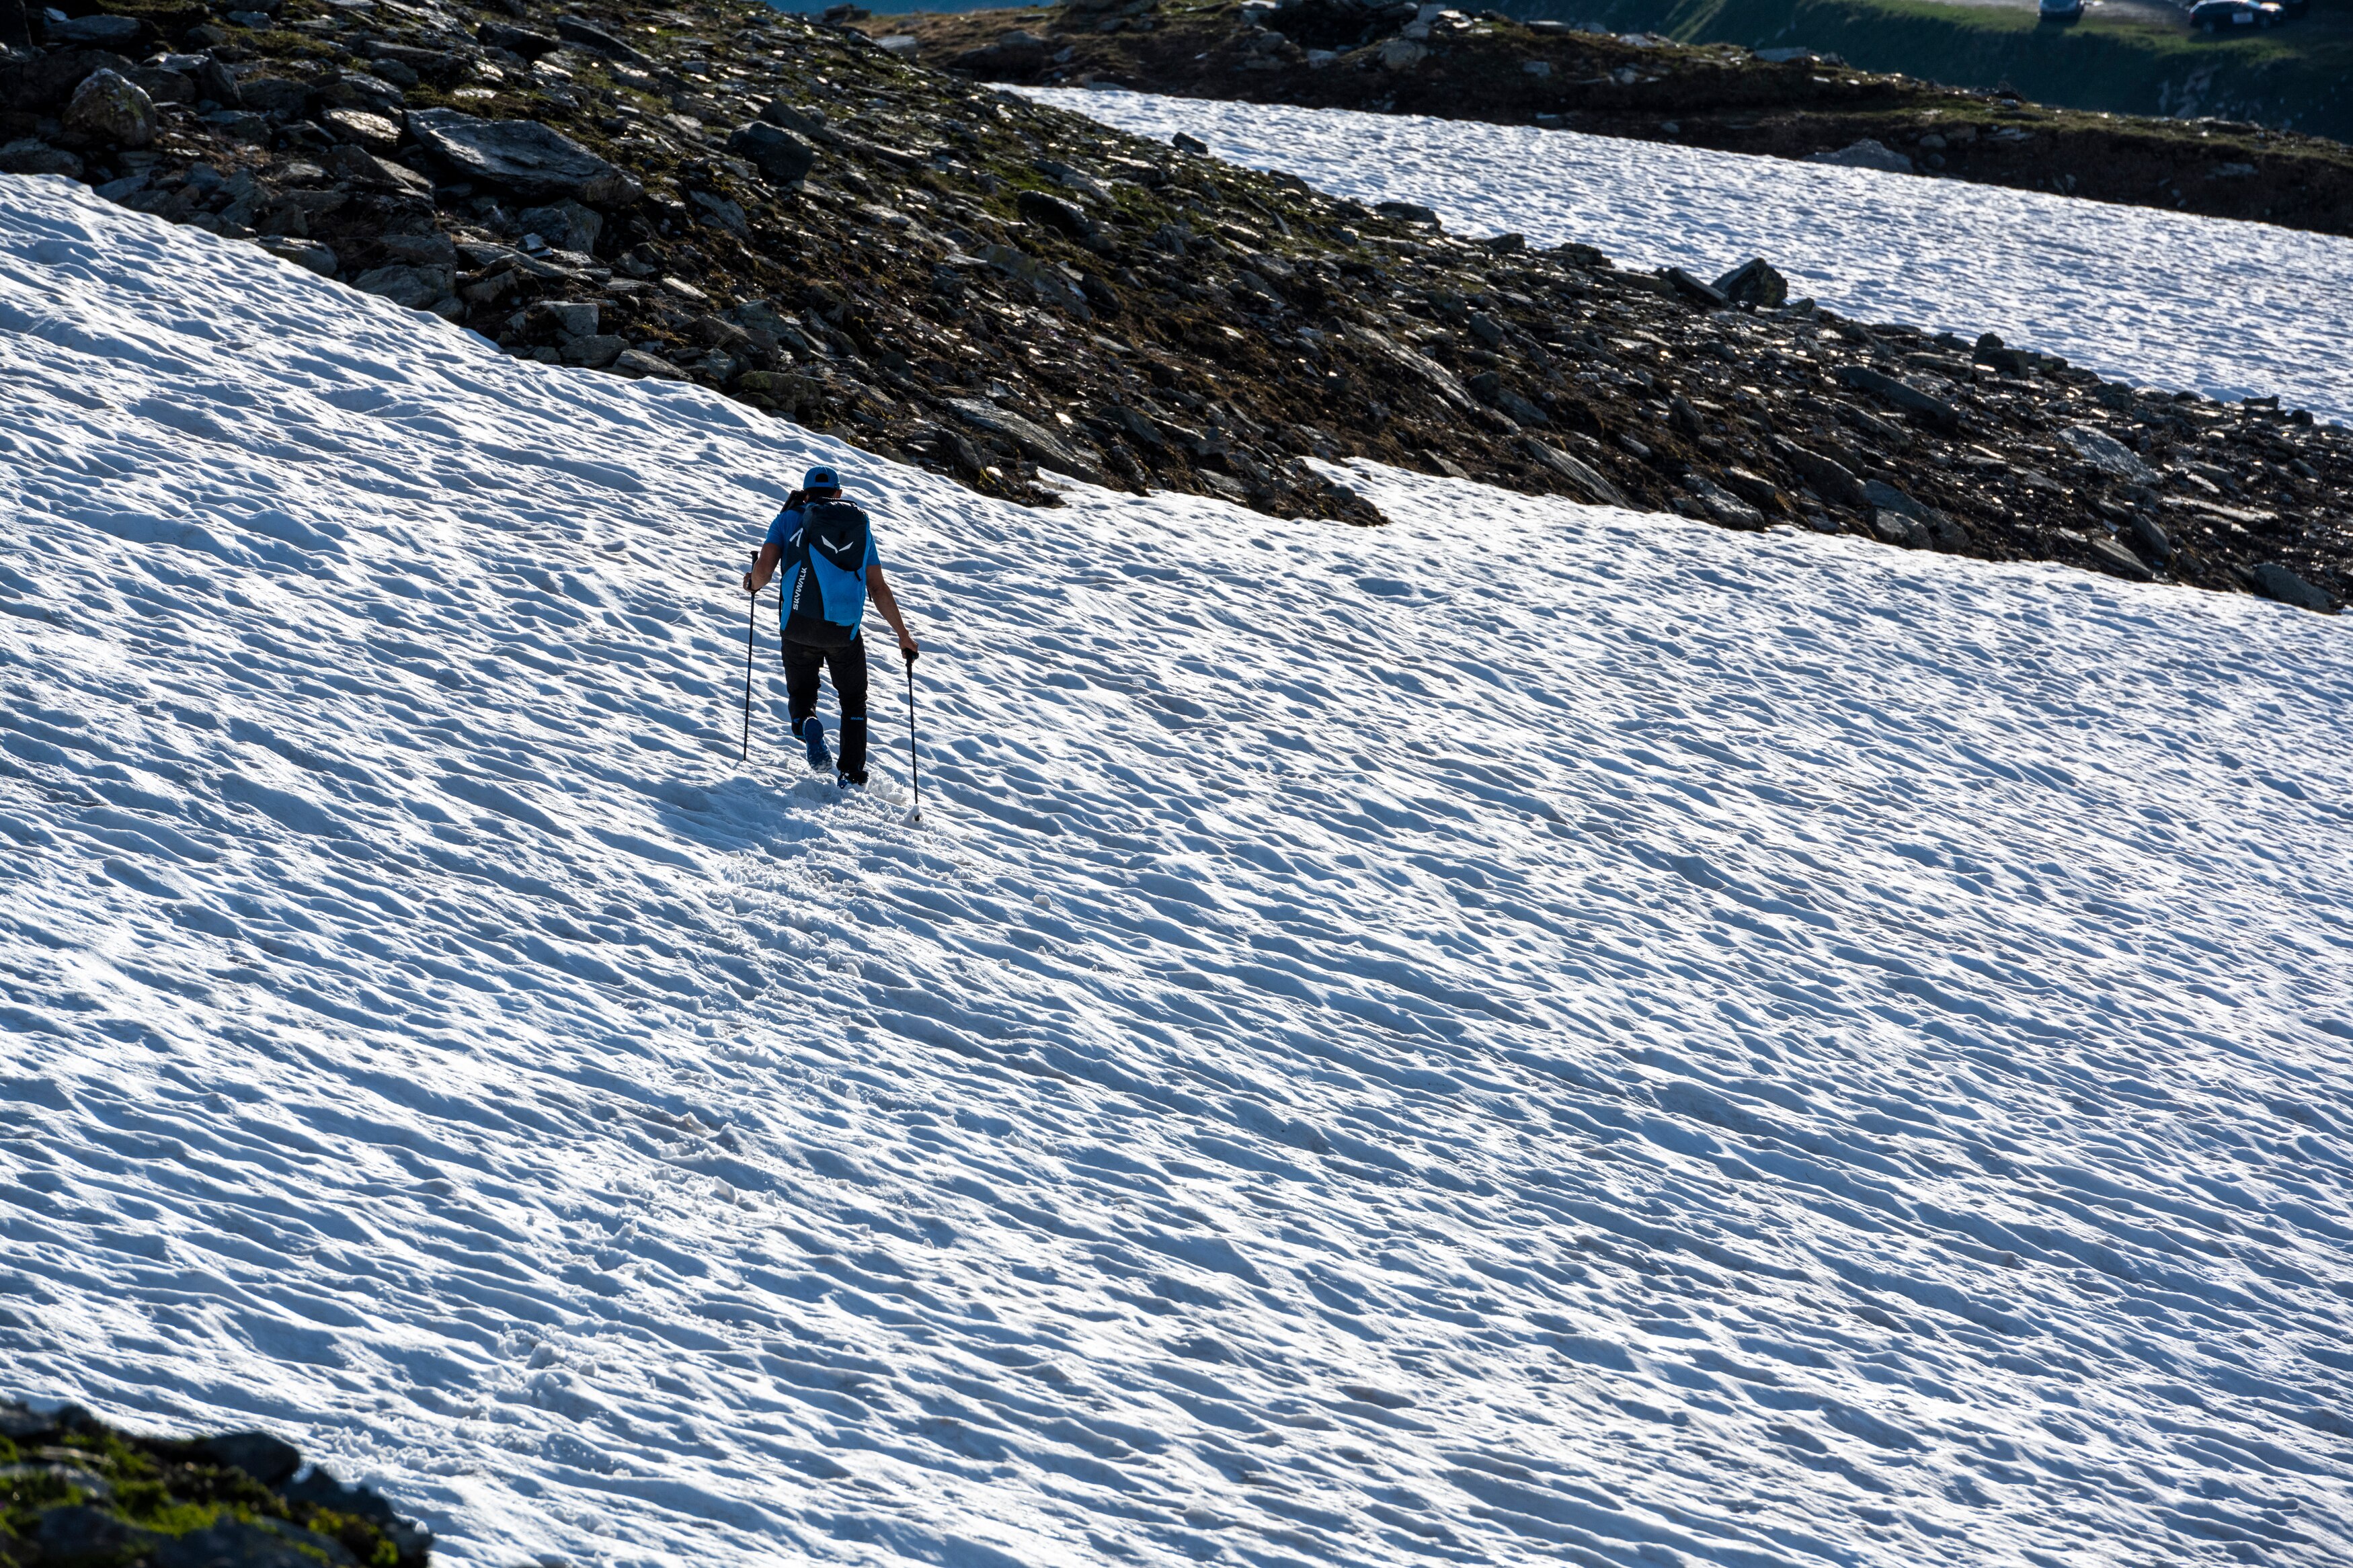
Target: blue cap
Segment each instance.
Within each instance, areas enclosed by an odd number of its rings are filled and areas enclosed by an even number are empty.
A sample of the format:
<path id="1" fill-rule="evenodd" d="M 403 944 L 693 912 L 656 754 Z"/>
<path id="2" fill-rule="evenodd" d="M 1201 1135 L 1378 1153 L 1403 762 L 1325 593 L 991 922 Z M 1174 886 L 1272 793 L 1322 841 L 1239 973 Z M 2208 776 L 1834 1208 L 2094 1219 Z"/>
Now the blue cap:
<path id="1" fill-rule="evenodd" d="M 806 490 L 834 489 L 840 488 L 840 480 L 837 470 L 831 467 L 819 465 L 809 468 L 805 474 L 801 488 Z"/>

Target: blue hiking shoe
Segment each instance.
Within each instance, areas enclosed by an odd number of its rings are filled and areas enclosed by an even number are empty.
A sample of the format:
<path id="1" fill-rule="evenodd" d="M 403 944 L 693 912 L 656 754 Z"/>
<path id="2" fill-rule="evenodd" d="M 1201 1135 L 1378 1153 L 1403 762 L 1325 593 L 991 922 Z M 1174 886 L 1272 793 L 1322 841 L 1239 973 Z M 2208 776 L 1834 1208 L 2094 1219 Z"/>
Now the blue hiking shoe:
<path id="1" fill-rule="evenodd" d="M 831 770 L 832 757 L 826 740 L 824 727 L 820 719 L 812 716 L 803 721 L 801 735 L 805 742 L 807 760 L 812 770 L 821 772 Z"/>

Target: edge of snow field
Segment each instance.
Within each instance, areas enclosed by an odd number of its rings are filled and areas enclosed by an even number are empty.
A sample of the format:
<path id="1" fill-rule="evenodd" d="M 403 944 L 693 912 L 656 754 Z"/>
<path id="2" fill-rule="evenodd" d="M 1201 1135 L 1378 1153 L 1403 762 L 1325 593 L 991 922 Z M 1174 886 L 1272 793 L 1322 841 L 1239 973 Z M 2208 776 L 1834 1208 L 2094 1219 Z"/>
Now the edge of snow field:
<path id="1" fill-rule="evenodd" d="M 1075 487 L 1062 510 L 1023 512 L 684 387 L 539 367 L 264 257 L 46 181 L 0 184 L 0 1346 L 14 1389 L 188 1430 L 263 1423 L 434 1527 L 448 1562 L 1396 1564 L 1443 1561 L 1811 1568 L 2257 1557 L 2314 1568 L 2353 1552 L 2353 1466 L 2343 1443 L 2353 1326 L 2353 874 L 2343 623 L 2240 599 L 1577 506 L 1360 464 L 1332 469 L 1397 521 L 1367 531 Z M 734 768 L 746 622 L 733 579 L 778 498 L 818 459 L 860 480 L 926 657 L 924 822 L 804 776 L 783 746 L 763 612 L 755 765 Z M 899 670 L 876 660 L 877 779 L 903 756 Z"/>
<path id="2" fill-rule="evenodd" d="M 2190 389 L 2222 401 L 2272 394 L 2338 423 L 2353 418 L 2353 372 L 2339 346 L 2353 337 L 2353 310 L 2310 282 L 2353 269 L 2353 238 L 2031 191 L 1549 129 L 1283 105 L 1176 99 L 1120 89 L 1018 87 L 1008 89 L 1137 134 L 1162 138 L 1181 129 L 1241 165 L 1291 174 L 1335 196 L 1428 205 L 1461 233 L 1524 232 L 1534 245 L 1582 242 L 1642 267 L 1683 266 L 1704 279 L 1760 254 L 1790 279 L 1793 290 L 1862 321 L 1905 321 L 1973 337 L 1983 331 L 2153 387 Z"/>

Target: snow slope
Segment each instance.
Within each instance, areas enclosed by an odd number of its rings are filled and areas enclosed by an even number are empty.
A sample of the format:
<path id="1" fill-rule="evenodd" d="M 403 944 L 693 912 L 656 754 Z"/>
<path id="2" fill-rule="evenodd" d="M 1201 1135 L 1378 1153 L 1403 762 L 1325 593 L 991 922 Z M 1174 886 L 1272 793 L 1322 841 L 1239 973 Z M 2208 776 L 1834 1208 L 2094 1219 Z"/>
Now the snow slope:
<path id="1" fill-rule="evenodd" d="M 1582 508 L 1363 469 L 1393 529 L 1279 522 L 1196 499 L 1075 493 L 1064 510 L 1015 510 L 684 389 L 514 363 L 448 327 L 48 179 L 0 184 L 0 1356 L 7 1388 L 177 1427 L 265 1424 L 427 1519 L 452 1562 L 1737 1565 L 2339 1563 L 2353 1553 L 2353 1100 L 2345 625 L 2263 603 Z M 767 665 L 755 766 L 734 763 L 744 610 L 731 584 L 777 494 L 811 458 L 851 465 L 919 626 L 931 793 L 915 826 L 897 788 L 843 803 L 786 762 Z"/>
<path id="2" fill-rule="evenodd" d="M 1574 240 L 1600 247 L 1623 267 L 1683 266 L 1708 279 L 1757 254 L 1789 276 L 1794 290 L 1866 321 L 1899 321 L 1973 336 L 1984 331 L 2139 384 L 2228 398 L 2275 393 L 2331 420 L 2353 419 L 2353 300 L 2324 281 L 2353 274 L 2353 239 L 2005 188 L 1525 127 L 1066 89 L 1023 90 L 1029 96 L 1149 137 L 1189 132 L 1237 163 L 1293 172 L 1322 190 L 1367 202 L 1403 200 L 1431 205 L 1452 231 L 1473 236 L 1517 230 L 1541 247 Z"/>

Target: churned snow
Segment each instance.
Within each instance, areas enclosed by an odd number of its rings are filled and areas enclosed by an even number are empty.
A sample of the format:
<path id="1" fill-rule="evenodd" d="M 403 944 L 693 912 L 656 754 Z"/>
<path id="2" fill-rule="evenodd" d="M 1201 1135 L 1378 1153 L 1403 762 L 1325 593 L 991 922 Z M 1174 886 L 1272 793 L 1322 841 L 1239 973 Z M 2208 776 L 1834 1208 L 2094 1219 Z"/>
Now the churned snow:
<path id="1" fill-rule="evenodd" d="M 1682 266 L 1708 279 L 1757 254 L 1788 276 L 1794 291 L 1866 321 L 1895 321 L 1975 336 L 1984 331 L 2137 384 L 2229 399 L 2273 394 L 2333 420 L 2353 419 L 2353 300 L 2329 281 L 2353 275 L 2353 238 L 1987 185 L 1526 127 L 1066 89 L 1024 90 L 1029 96 L 1148 137 L 1191 132 L 1234 163 L 1289 172 L 1335 195 L 1426 204 L 1463 236 L 1523 231 L 1531 244 L 1590 243 L 1626 267 Z"/>
<path id="2" fill-rule="evenodd" d="M 1367 531 L 1074 488 L 1066 510 L 1017 510 L 687 388 L 538 366 L 240 247 L 111 207 L 59 180 L 0 183 L 0 1356 L 6 1389 L 173 1428 L 263 1425 L 430 1522 L 454 1563 L 1100 1564 L 2314 1564 L 2353 1556 L 2353 752 L 2344 624 L 2255 601 L 1574 506 L 1368 468 L 1347 472 L 1397 522 Z M 778 497 L 812 459 L 849 465 L 920 631 L 925 809 L 895 781 L 843 802 L 783 744 L 768 623 L 754 765 L 736 766 L 745 561 Z M 877 657 L 878 779 L 903 760 L 904 693 Z"/>

